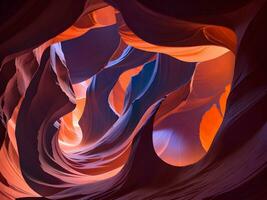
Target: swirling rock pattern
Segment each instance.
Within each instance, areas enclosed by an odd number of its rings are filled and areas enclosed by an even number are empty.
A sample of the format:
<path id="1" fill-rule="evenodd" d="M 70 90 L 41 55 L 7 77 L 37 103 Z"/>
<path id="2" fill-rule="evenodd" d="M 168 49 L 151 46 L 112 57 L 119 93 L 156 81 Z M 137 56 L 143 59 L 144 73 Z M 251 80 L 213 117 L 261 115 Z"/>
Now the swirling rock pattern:
<path id="1" fill-rule="evenodd" d="M 37 1 L 0 1 L 0 175 L 0 199 L 58 199 L 107 200 L 116 199 L 127 200 L 131 199 L 228 200 L 250 200 L 267 198 L 267 78 L 266 60 L 267 34 L 267 0 L 208 1 L 180 0 L 153 1 L 145 0 L 78 0 Z"/>

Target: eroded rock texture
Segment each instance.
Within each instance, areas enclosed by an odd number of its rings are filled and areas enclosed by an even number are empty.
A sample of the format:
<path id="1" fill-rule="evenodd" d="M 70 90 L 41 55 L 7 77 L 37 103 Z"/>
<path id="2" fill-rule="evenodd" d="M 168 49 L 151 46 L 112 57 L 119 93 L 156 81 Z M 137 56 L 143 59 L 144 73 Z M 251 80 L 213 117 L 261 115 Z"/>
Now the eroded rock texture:
<path id="1" fill-rule="evenodd" d="M 99 0 L 9 1 L 0 1 L 0 192 L 0 199 L 72 199 L 109 200 L 116 199 L 127 200 L 131 199 L 196 200 L 241 200 L 267 199 L 267 70 L 266 66 L 267 54 L 267 0 L 261 0 L 163 0 Z"/>

